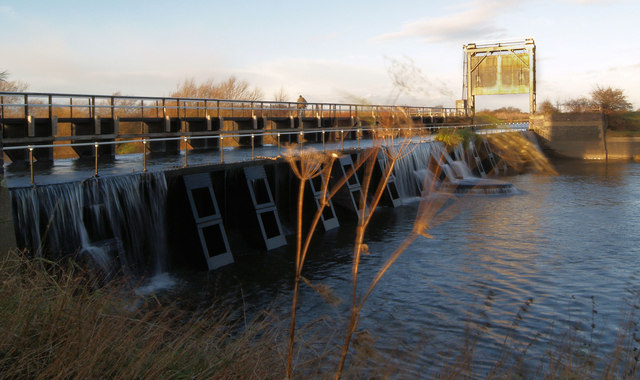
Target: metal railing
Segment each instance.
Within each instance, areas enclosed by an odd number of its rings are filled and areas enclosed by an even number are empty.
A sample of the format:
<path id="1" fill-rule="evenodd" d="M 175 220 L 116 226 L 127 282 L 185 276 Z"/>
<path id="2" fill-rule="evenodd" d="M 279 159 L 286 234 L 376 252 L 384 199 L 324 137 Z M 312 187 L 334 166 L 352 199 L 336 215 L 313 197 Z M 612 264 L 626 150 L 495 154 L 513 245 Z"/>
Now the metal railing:
<path id="1" fill-rule="evenodd" d="M 253 117 L 281 117 L 302 115 L 304 117 L 355 117 L 353 118 L 375 116 L 401 108 L 410 116 L 440 116 L 444 117 L 465 116 L 465 110 L 460 108 L 386 105 L 372 105 L 348 103 L 305 103 L 303 109 L 301 103 L 294 102 L 178 97 L 154 97 L 57 93 L 23 92 L 0 92 L 0 118 L 47 117 L 74 118 L 89 117 L 155 117 L 159 118 L 172 117 Z"/>
<path id="2" fill-rule="evenodd" d="M 361 139 L 364 132 L 383 132 L 388 135 L 396 134 L 401 138 L 409 138 L 412 142 L 421 143 L 433 140 L 433 132 L 443 129 L 458 128 L 470 128 L 479 134 L 502 133 L 527 130 L 530 125 L 526 122 L 519 123 L 462 125 L 454 126 L 428 126 L 407 128 L 395 127 L 365 128 L 360 127 L 344 128 L 320 128 L 316 129 L 279 131 L 269 130 L 262 130 L 257 133 L 239 133 L 235 131 L 224 131 L 209 135 L 168 137 L 160 138 L 142 138 L 114 141 L 98 141 L 81 143 L 49 144 L 10 146 L 3 146 L 4 151 L 25 149 L 28 154 L 31 185 L 35 183 L 34 158 L 34 150 L 46 148 L 94 146 L 94 176 L 99 176 L 99 147 L 105 145 L 111 145 L 131 143 L 139 143 L 143 145 L 143 151 L 141 155 L 143 173 L 147 171 L 147 152 L 149 144 L 156 142 L 169 141 L 184 141 L 185 143 L 183 167 L 188 167 L 188 153 L 187 144 L 188 140 L 213 139 L 218 139 L 219 159 L 220 164 L 225 163 L 223 142 L 225 138 L 251 137 L 251 160 L 255 160 L 255 137 L 271 136 L 275 138 L 277 149 L 276 157 L 280 157 L 282 148 L 281 137 L 288 135 L 298 135 L 299 152 L 303 151 L 305 134 L 321 134 L 321 151 L 326 152 L 326 135 L 330 133 L 339 134 L 337 141 L 340 150 L 344 150 L 345 135 L 354 132 L 356 133 L 356 148 L 360 148 Z M 315 143 L 307 143 L 308 146 Z"/>

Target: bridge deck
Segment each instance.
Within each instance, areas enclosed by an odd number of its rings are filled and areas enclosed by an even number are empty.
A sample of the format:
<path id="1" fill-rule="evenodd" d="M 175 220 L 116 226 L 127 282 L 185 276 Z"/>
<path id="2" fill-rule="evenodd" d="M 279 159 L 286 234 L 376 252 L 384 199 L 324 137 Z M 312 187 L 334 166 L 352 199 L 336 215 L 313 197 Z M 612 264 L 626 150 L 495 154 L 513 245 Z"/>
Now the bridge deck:
<path id="1" fill-rule="evenodd" d="M 226 147 L 222 149 L 197 151 L 192 150 L 182 151 L 178 154 L 122 154 L 107 158 L 100 158 L 96 160 L 68 159 L 58 159 L 51 162 L 34 162 L 33 167 L 33 178 L 30 165 L 5 165 L 5 178 L 9 188 L 30 186 L 32 179 L 34 184 L 42 185 L 85 180 L 94 177 L 97 171 L 99 177 L 118 175 L 145 171 L 163 171 L 191 167 L 210 165 L 220 165 L 251 162 L 258 160 L 268 160 L 279 159 L 286 154 L 298 155 L 301 149 L 330 152 L 334 151 L 341 152 L 371 147 L 374 142 L 370 139 L 315 142 L 306 142 L 301 145 L 285 145 L 267 144 L 253 148 L 247 147 Z M 485 134 L 528 130 L 528 123 L 517 123 L 476 131 Z M 412 143 L 428 143 L 434 141 L 434 135 L 417 135 L 408 140 Z M 398 139 L 385 141 L 389 143 L 398 143 Z"/>

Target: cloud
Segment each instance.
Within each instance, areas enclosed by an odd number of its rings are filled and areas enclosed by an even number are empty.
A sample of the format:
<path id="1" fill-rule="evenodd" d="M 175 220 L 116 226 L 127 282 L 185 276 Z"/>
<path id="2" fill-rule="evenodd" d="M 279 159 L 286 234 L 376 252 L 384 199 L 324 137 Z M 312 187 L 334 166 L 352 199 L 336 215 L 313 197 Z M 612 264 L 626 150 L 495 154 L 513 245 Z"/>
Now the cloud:
<path id="1" fill-rule="evenodd" d="M 6 16 L 11 17 L 13 18 L 17 16 L 15 12 L 10 6 L 3 5 L 1 6 L 0 7 L 0 16 Z"/>
<path id="2" fill-rule="evenodd" d="M 458 41 L 462 39 L 493 39 L 503 37 L 506 33 L 505 29 L 497 25 L 494 21 L 497 16 L 518 4 L 522 3 L 522 0 L 493 0 L 487 1 L 475 0 L 466 4 L 463 11 L 436 18 L 427 18 L 411 22 L 405 24 L 400 31 L 389 33 L 375 37 L 373 41 L 382 42 L 404 38 L 419 38 L 429 42 L 438 42 L 452 40 Z"/>
<path id="3" fill-rule="evenodd" d="M 631 0 L 565 0 L 568 2 L 572 4 L 583 5 L 593 5 L 598 4 L 609 5 L 613 3 L 621 3 L 628 2 Z"/>

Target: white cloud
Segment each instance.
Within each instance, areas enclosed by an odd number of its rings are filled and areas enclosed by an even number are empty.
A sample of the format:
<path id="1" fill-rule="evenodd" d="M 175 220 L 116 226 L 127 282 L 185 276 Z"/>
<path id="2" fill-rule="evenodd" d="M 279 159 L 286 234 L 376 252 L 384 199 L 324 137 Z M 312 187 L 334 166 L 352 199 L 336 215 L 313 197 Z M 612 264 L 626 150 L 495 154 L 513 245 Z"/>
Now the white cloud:
<path id="1" fill-rule="evenodd" d="M 9 6 L 3 5 L 1 6 L 0 7 L 0 16 L 15 17 L 17 16 L 14 10 Z"/>
<path id="2" fill-rule="evenodd" d="M 487 1 L 475 0 L 465 5 L 462 11 L 444 16 L 433 18 L 427 18 L 407 23 L 398 31 L 378 36 L 373 40 L 380 42 L 403 38 L 419 38 L 431 42 L 437 42 L 453 40 L 458 41 L 464 39 L 492 39 L 504 37 L 506 30 L 494 22 L 497 16 L 522 2 L 521 0 L 493 0 Z"/>
<path id="3" fill-rule="evenodd" d="M 569 3 L 581 5 L 589 5 L 598 4 L 609 5 L 613 3 L 623 3 L 631 1 L 629 0 L 567 0 Z"/>

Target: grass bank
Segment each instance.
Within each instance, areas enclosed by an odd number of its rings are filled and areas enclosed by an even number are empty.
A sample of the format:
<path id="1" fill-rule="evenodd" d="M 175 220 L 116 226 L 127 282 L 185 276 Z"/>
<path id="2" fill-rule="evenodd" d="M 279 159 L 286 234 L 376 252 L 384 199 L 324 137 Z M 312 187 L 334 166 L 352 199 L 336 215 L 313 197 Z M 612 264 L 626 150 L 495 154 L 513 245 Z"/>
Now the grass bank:
<path id="1" fill-rule="evenodd" d="M 230 322 L 226 312 L 213 306 L 205 310 L 186 311 L 174 304 L 164 305 L 156 298 L 140 299 L 122 283 L 111 283 L 97 288 L 92 278 L 74 263 L 62 265 L 39 259 L 30 259 L 16 251 L 11 251 L 0 263 L 0 378 L 229 378 L 273 378 L 282 379 L 284 372 L 280 344 L 272 324 L 265 317 L 241 328 Z"/>

